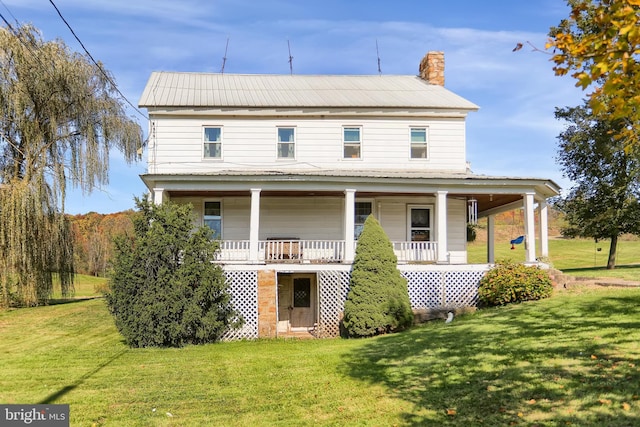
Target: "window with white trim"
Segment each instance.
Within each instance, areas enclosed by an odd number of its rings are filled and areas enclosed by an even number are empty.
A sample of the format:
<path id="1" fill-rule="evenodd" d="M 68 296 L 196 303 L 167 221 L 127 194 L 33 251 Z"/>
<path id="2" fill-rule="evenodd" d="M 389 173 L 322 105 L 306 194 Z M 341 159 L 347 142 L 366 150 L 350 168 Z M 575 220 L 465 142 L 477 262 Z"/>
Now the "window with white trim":
<path id="1" fill-rule="evenodd" d="M 277 159 L 295 159 L 295 127 L 277 127 Z"/>
<path id="2" fill-rule="evenodd" d="M 367 218 L 373 211 L 373 202 L 358 201 L 355 202 L 354 217 L 354 236 L 357 241 L 364 227 L 364 224 Z"/>
<path id="3" fill-rule="evenodd" d="M 432 227 L 431 222 L 431 210 L 429 207 L 421 206 L 414 206 L 409 208 L 409 213 L 408 218 L 410 227 L 409 228 L 409 235 L 410 241 L 431 241 L 431 231 Z"/>
<path id="4" fill-rule="evenodd" d="M 206 159 L 222 159 L 222 127 L 204 127 L 203 137 L 204 139 L 204 146 L 203 157 Z"/>
<path id="5" fill-rule="evenodd" d="M 343 127 L 343 134 L 344 158 L 361 158 L 361 142 L 362 144 L 361 135 L 362 131 L 361 127 Z"/>
<path id="6" fill-rule="evenodd" d="M 203 219 L 204 225 L 208 226 L 213 232 L 213 237 L 216 239 L 222 239 L 222 220 L 221 201 L 204 201 L 204 212 Z"/>
<path id="7" fill-rule="evenodd" d="M 417 128 L 412 127 L 410 130 L 410 150 L 412 159 L 426 159 L 428 154 L 427 149 L 427 128 Z"/>

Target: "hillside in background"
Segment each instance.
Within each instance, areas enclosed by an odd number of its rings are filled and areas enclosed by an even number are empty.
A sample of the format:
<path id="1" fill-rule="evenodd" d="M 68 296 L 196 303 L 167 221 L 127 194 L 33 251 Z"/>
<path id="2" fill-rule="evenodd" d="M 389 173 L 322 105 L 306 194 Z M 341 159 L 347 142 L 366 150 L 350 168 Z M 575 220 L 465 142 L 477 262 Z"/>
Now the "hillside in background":
<path id="1" fill-rule="evenodd" d="M 132 210 L 108 214 L 101 214 L 94 212 L 69 216 L 74 233 L 74 254 L 77 273 L 95 276 L 106 276 L 113 251 L 113 239 L 118 235 L 133 233 L 133 225 L 132 218 L 136 213 Z"/>
<path id="2" fill-rule="evenodd" d="M 495 216 L 494 225 L 495 223 L 495 241 L 497 244 L 501 242 L 509 243 L 509 241 L 518 237 L 524 234 L 524 212 L 521 208 L 513 211 L 502 213 Z M 562 237 L 561 230 L 563 223 L 563 214 L 549 206 L 548 213 L 548 228 L 549 238 L 557 238 Z M 478 221 L 476 242 L 487 242 L 487 219 L 483 218 Z M 539 219 L 537 212 L 534 220 L 537 228 Z"/>

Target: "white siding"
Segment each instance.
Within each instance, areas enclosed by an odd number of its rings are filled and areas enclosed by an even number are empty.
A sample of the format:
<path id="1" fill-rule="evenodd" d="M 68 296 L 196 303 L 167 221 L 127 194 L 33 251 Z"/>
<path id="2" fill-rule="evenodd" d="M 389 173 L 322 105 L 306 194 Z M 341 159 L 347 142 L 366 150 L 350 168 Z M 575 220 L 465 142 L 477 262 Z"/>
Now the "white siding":
<path id="1" fill-rule="evenodd" d="M 266 168 L 291 169 L 319 168 L 326 169 L 372 169 L 464 172 L 466 168 L 465 147 L 465 124 L 463 118 L 397 119 L 379 118 L 323 119 L 317 118 L 216 119 L 181 117 L 154 119 L 154 132 L 150 140 L 149 173 L 193 173 L 245 168 L 262 169 Z M 278 126 L 296 126 L 296 160 L 276 160 L 276 130 Z M 202 126 L 222 126 L 222 160 L 202 159 Z M 343 159 L 342 132 L 343 126 L 362 126 L 362 155 L 360 159 Z M 409 130 L 411 126 L 428 127 L 428 159 L 410 159 Z"/>
<path id="2" fill-rule="evenodd" d="M 276 237 L 292 237 L 309 240 L 344 240 L 343 223 L 344 210 L 342 198 L 332 197 L 262 197 L 261 201 L 260 240 Z"/>
<path id="3" fill-rule="evenodd" d="M 448 251 L 466 251 L 466 201 L 450 198 L 448 198 L 448 215 L 447 219 L 448 233 Z"/>
<path id="4" fill-rule="evenodd" d="M 297 238 L 305 240 L 344 240 L 343 222 L 344 199 L 340 197 L 260 197 L 260 227 L 259 240 L 278 237 L 283 238 Z M 191 203 L 194 208 L 196 225 L 202 225 L 202 209 L 205 200 L 221 200 L 222 206 L 223 240 L 249 240 L 250 196 L 241 197 L 207 198 L 174 198 L 173 201 L 179 203 Z M 410 205 L 434 206 L 434 197 L 416 197 L 409 199 L 389 196 L 372 199 L 374 212 L 391 241 L 408 241 L 407 213 Z M 448 249 L 455 258 L 466 257 L 466 201 L 448 197 Z"/>

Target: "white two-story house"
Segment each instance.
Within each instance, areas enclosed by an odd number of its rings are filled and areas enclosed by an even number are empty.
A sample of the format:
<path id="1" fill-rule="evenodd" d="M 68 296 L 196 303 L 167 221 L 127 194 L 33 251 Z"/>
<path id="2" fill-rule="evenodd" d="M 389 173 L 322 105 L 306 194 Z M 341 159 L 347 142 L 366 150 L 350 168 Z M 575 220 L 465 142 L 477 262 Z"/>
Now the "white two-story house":
<path id="1" fill-rule="evenodd" d="M 358 235 L 367 216 L 373 214 L 388 234 L 398 258 L 399 268 L 407 280 L 414 309 L 474 304 L 478 281 L 493 260 L 492 215 L 523 206 L 525 215 L 526 262 L 535 263 L 538 256 L 548 256 L 546 199 L 559 193 L 558 185 L 548 179 L 482 176 L 470 173 L 465 152 L 465 117 L 479 107 L 444 88 L 444 53 L 430 51 L 421 62 L 418 76 L 246 75 L 169 72 L 153 72 L 139 102 L 149 112 L 148 172 L 141 176 L 155 202 L 192 203 L 199 223 L 209 225 L 221 241 L 221 250 L 216 261 L 222 264 L 231 286 L 235 305 L 245 319 L 244 329 L 228 333 L 230 338 L 276 337 L 299 331 L 310 331 L 319 336 L 337 336 L 339 321 L 347 291 Z M 489 216 L 488 265 L 468 265 L 466 253 L 467 223 Z"/>

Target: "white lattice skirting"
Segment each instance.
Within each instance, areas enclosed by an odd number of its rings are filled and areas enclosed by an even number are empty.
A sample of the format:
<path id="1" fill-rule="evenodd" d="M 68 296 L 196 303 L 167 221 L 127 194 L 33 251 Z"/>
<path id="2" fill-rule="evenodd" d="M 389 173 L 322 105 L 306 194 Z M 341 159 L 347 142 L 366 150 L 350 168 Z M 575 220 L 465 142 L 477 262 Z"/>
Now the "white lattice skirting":
<path id="1" fill-rule="evenodd" d="M 475 306 L 477 302 L 479 281 L 486 272 L 486 268 L 464 269 L 455 270 L 441 269 L 436 270 L 424 269 L 412 269 L 408 266 L 401 269 L 401 274 L 407 279 L 409 296 L 413 309 L 434 308 L 445 308 Z M 323 270 L 317 272 L 317 280 L 319 291 L 319 316 L 316 332 L 317 337 L 332 337 L 339 336 L 339 326 L 349 286 L 350 271 L 343 269 Z M 258 338 L 258 284 L 257 271 L 236 271 L 225 271 L 232 295 L 232 303 L 244 320 L 244 325 L 241 329 L 227 332 L 224 336 L 223 340 L 248 339 Z"/>
<path id="2" fill-rule="evenodd" d="M 232 296 L 231 303 L 244 320 L 244 324 L 242 328 L 235 330 L 231 330 L 224 334 L 223 340 L 253 339 L 258 338 L 258 301 L 257 292 L 258 286 L 257 271 L 225 271 L 225 275 L 228 283 L 230 292 Z"/>

